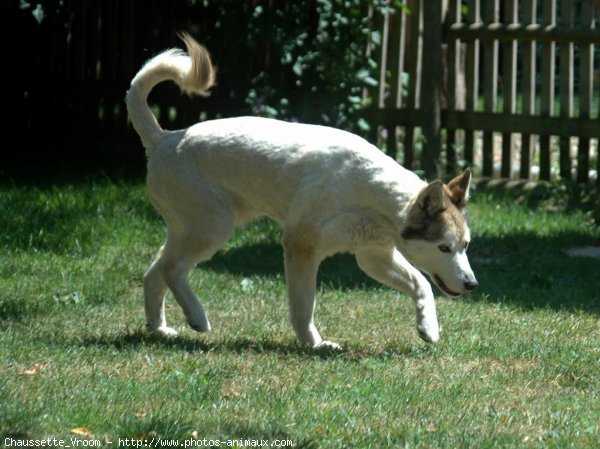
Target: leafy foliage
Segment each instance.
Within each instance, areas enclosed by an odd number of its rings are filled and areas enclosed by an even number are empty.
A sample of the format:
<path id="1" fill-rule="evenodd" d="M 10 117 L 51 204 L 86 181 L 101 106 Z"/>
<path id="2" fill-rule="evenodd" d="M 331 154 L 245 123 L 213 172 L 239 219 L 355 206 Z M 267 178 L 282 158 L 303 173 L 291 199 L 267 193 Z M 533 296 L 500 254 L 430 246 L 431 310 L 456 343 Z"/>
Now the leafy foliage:
<path id="1" fill-rule="evenodd" d="M 148 7 L 142 2 L 135 6 L 136 10 L 143 5 L 142 27 L 137 27 L 135 38 L 147 49 L 142 57 L 146 58 L 168 45 L 181 45 L 176 39 L 176 31 L 188 31 L 209 48 L 219 69 L 218 85 L 213 96 L 215 112 L 226 115 L 243 113 L 343 127 L 355 131 L 366 131 L 369 127 L 355 115 L 356 111 L 369 104 L 369 96 L 364 89 L 378 86 L 378 65 L 376 56 L 381 45 L 381 24 L 374 19 L 383 12 L 396 13 L 406 5 L 400 0 L 286 0 L 274 2 L 266 0 L 245 1 L 233 0 L 178 0 L 170 2 L 158 2 Z M 61 0 L 40 0 L 36 2 L 21 1 L 19 9 L 31 12 L 38 24 L 63 20 L 67 28 L 72 19 Z M 86 33 L 94 34 L 90 28 Z"/>
<path id="2" fill-rule="evenodd" d="M 238 58 L 246 59 L 247 67 L 256 68 L 245 86 L 245 104 L 251 114 L 344 127 L 353 131 L 368 130 L 366 123 L 359 121 L 355 114 L 358 109 L 367 105 L 370 100 L 363 89 L 377 86 L 378 66 L 375 55 L 381 44 L 381 33 L 373 19 L 374 13 L 387 11 L 394 13 L 404 6 L 400 1 L 390 2 L 383 0 L 303 0 L 279 4 L 275 7 L 269 7 L 267 2 L 248 2 L 204 0 L 204 7 L 217 6 L 223 12 L 222 32 L 230 37 L 231 54 Z M 231 67 L 245 66 L 239 59 Z"/>
<path id="3" fill-rule="evenodd" d="M 320 122 L 340 127 L 355 128 L 354 113 L 369 101 L 363 93 L 364 88 L 377 86 L 378 67 L 374 55 L 381 42 L 381 35 L 369 14 L 369 10 L 383 10 L 388 2 L 381 0 L 368 2 L 364 0 L 317 0 L 312 14 L 305 13 L 313 2 L 307 1 L 295 3 L 289 6 L 294 10 L 287 14 L 280 10 L 264 11 L 257 15 L 249 29 L 259 39 L 275 32 L 275 55 L 279 60 L 279 70 L 275 72 L 263 72 L 255 79 L 247 99 L 255 112 L 305 121 Z M 277 85 L 277 77 L 285 79 L 284 89 L 276 90 L 271 87 Z M 282 23 L 282 27 L 267 32 L 269 23 Z M 272 18 L 273 13 L 292 23 L 288 25 Z M 371 48 L 371 54 L 366 54 L 368 44 Z"/>

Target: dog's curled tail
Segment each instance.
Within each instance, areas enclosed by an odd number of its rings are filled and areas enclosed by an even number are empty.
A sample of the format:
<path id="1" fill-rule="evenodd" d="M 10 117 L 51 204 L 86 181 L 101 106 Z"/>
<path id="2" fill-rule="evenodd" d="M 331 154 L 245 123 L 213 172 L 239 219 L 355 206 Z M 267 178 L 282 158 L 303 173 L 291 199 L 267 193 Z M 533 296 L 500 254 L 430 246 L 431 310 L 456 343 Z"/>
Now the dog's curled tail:
<path id="1" fill-rule="evenodd" d="M 179 35 L 186 46 L 188 54 L 178 49 L 171 49 L 163 52 L 149 60 L 135 76 L 132 81 L 126 99 L 128 114 L 133 126 L 139 135 L 147 152 L 156 146 L 164 132 L 147 104 L 147 98 L 151 90 L 161 82 L 170 80 L 176 83 L 182 91 L 190 95 L 194 94 L 204 96 L 210 95 L 208 91 L 215 83 L 215 72 L 208 51 L 185 32 Z"/>

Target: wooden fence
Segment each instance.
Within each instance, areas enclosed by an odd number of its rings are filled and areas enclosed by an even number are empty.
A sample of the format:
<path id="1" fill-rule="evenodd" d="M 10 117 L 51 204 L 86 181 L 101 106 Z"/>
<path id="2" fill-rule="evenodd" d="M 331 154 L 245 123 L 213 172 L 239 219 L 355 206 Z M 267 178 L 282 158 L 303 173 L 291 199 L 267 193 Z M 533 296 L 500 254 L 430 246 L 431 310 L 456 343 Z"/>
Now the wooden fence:
<path id="1" fill-rule="evenodd" d="M 201 38 L 221 65 L 218 84 L 210 96 L 201 102 L 205 119 L 236 114 L 243 109 L 249 80 L 263 69 L 268 61 L 259 58 L 253 59 L 238 48 L 246 46 L 243 33 L 233 34 L 243 26 L 235 15 L 220 25 L 224 30 L 215 30 L 224 11 L 218 1 L 206 6 L 201 2 L 150 0 L 50 0 L 42 2 L 8 2 L 0 7 L 0 32 L 5 44 L 5 57 L 14 69 L 6 71 L 5 97 L 11 107 L 7 119 L 2 122 L 0 130 L 21 136 L 14 144 L 0 149 L 0 175 L 4 165 L 23 167 L 51 163 L 77 164 L 98 156 L 97 151 L 108 153 L 103 157 L 134 158 L 137 162 L 144 156 L 138 139 L 128 123 L 124 99 L 132 77 L 145 61 L 163 49 L 182 45 L 176 34 L 183 29 Z M 184 127 L 198 120 L 198 109 L 190 98 L 181 95 L 175 86 L 165 83 L 153 90 L 150 99 L 161 121 L 169 128 Z M 255 43 L 257 54 L 264 50 L 262 43 Z M 288 4 L 291 0 L 281 0 L 280 7 Z M 19 30 L 18 38 L 13 32 Z"/>
<path id="2" fill-rule="evenodd" d="M 453 173 L 462 165 L 480 166 L 482 176 L 549 179 L 556 177 L 588 182 L 591 175 L 599 179 L 598 141 L 600 136 L 598 77 L 594 77 L 594 66 L 598 67 L 598 46 L 600 42 L 600 28 L 595 25 L 594 1 L 590 0 L 413 0 L 408 2 L 409 11 L 382 17 L 381 84 L 372 108 L 365 112 L 366 118 L 377 125 L 378 135 L 373 137 L 408 167 L 423 170 L 428 178 Z"/>
<path id="3" fill-rule="evenodd" d="M 598 152 L 600 132 L 598 81 L 594 67 L 599 68 L 600 28 L 595 24 L 594 0 L 407 0 L 408 11 L 377 17 L 382 31 L 380 86 L 372 106 L 363 115 L 381 132 L 375 137 L 384 149 L 412 169 L 421 170 L 429 177 L 449 175 L 464 165 L 479 166 L 481 175 L 509 177 L 572 178 L 585 183 L 600 171 Z M 242 91 L 256 74 L 273 64 L 268 40 L 253 43 L 255 54 L 266 54 L 263 60 L 237 48 L 247 44 L 234 34 L 243 26 L 233 14 L 220 24 L 228 30 L 213 29 L 225 13 L 217 3 L 207 9 L 200 1 L 181 9 L 161 0 L 67 0 L 43 3 L 56 5 L 56 9 L 46 9 L 38 24 L 33 13 L 34 4 L 15 2 L 0 15 L 0 32 L 5 32 L 6 56 L 19 70 L 10 70 L 5 95 L 13 109 L 2 125 L 5 131 L 24 136 L 14 145 L 1 150 L 3 160 L 16 155 L 21 161 L 49 157 L 57 152 L 52 146 L 64 148 L 64 139 L 78 134 L 93 141 L 96 136 L 136 137 L 128 127 L 122 100 L 134 71 L 151 55 L 168 46 L 179 45 L 175 31 L 186 30 L 208 38 L 204 40 L 220 65 L 219 82 L 211 97 L 202 101 L 206 118 L 238 114 L 244 108 L 247 91 Z M 152 95 L 169 127 L 184 126 L 196 120 L 198 112 L 186 97 L 179 96 L 172 86 L 160 86 Z M 284 8 L 294 0 L 267 3 L 271 9 Z M 18 40 L 8 30 L 21 29 Z"/>

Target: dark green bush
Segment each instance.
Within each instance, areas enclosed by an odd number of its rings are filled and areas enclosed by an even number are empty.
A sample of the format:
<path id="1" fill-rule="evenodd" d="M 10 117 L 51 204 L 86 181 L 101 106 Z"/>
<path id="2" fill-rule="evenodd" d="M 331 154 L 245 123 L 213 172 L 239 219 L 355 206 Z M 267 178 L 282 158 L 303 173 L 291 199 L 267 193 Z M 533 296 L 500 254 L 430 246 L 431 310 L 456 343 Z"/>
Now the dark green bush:
<path id="1" fill-rule="evenodd" d="M 245 92 L 244 102 L 249 114 L 326 124 L 356 131 L 368 131 L 368 124 L 356 116 L 356 111 L 370 103 L 364 89 L 378 86 L 378 68 L 377 57 L 381 43 L 381 30 L 374 18 L 385 10 L 397 14 L 403 3 L 383 0 L 303 0 L 275 2 L 271 8 L 266 0 L 252 3 L 229 0 L 203 0 L 203 6 L 207 8 L 218 7 L 220 35 L 226 35 L 230 51 L 219 54 L 222 62 L 235 69 L 235 74 L 228 70 L 220 76 L 237 76 L 245 85 L 238 87 L 242 96 Z M 250 68 L 251 79 L 240 79 L 240 68 Z M 220 42 L 215 42 L 210 48 L 216 48 Z"/>

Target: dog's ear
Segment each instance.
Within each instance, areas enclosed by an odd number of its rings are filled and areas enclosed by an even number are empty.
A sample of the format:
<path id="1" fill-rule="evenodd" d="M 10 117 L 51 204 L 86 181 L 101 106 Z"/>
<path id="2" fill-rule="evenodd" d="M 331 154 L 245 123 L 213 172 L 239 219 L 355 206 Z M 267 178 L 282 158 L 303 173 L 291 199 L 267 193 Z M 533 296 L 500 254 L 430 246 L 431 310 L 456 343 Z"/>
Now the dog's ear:
<path id="1" fill-rule="evenodd" d="M 446 185 L 446 192 L 453 204 L 459 208 L 465 208 L 469 197 L 469 192 L 472 175 L 471 170 L 467 168 L 464 172 L 453 179 Z"/>
<path id="2" fill-rule="evenodd" d="M 420 191 L 417 199 L 417 203 L 420 209 L 428 216 L 433 216 L 447 208 L 444 187 L 441 181 L 437 180 L 432 182 Z"/>
<path id="3" fill-rule="evenodd" d="M 407 240 L 411 239 L 428 240 L 432 239 L 427 235 L 435 235 L 434 239 L 438 239 L 439 229 L 431 229 L 432 224 L 437 222 L 436 216 L 446 210 L 450 202 L 444 190 L 445 188 L 441 181 L 436 180 L 424 187 L 418 194 L 415 200 L 411 205 L 406 218 L 406 224 L 401 233 L 402 237 Z M 435 226 L 432 228 L 440 228 Z"/>

